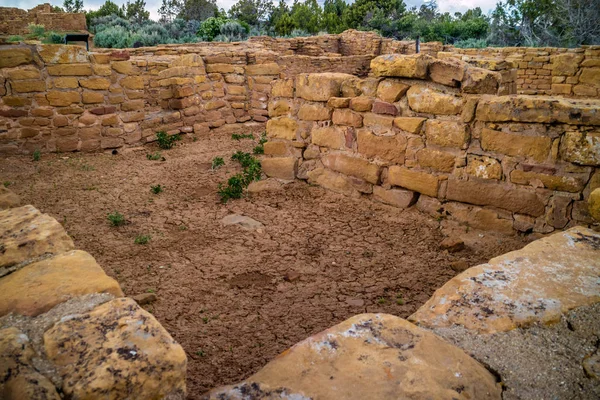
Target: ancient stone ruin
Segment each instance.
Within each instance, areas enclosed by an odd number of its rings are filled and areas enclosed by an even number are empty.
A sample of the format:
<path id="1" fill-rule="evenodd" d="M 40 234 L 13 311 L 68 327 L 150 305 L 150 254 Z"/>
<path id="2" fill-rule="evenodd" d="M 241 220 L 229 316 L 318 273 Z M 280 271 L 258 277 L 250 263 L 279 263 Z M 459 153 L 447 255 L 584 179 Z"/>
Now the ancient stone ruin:
<path id="1" fill-rule="evenodd" d="M 377 201 L 400 209 L 415 207 L 435 218 L 448 218 L 478 230 L 541 236 L 525 247 L 470 268 L 451 279 L 406 320 L 389 314 L 360 314 L 296 344 L 247 379 L 206 393 L 187 393 L 209 399 L 355 399 L 438 398 L 443 399 L 600 398 L 600 304 L 600 233 L 600 46 L 576 49 L 530 48 L 463 50 L 426 42 L 416 55 L 414 43 L 381 38 L 373 33 L 347 31 L 342 34 L 293 39 L 253 38 L 245 43 L 180 45 L 87 53 L 82 47 L 57 45 L 0 45 L 0 155 L 108 151 L 155 142 L 158 130 L 171 134 L 231 134 L 248 127 L 267 129 L 261 168 L 271 182 L 301 180 L 364 202 Z M 186 354 L 154 316 L 124 294 L 118 282 L 107 275 L 90 254 L 77 249 L 61 223 L 30 205 L 21 205 L 18 194 L 0 185 L 0 397 L 9 399 L 112 398 L 186 398 Z"/>
<path id="2" fill-rule="evenodd" d="M 0 7 L 0 32 L 4 35 L 21 35 L 29 33 L 28 27 L 30 24 L 43 25 L 47 31 L 71 32 L 87 31 L 87 27 L 85 14 L 81 13 L 57 13 L 52 11 L 52 7 L 48 2 L 37 6 L 27 11 L 19 8 L 4 7 Z"/>

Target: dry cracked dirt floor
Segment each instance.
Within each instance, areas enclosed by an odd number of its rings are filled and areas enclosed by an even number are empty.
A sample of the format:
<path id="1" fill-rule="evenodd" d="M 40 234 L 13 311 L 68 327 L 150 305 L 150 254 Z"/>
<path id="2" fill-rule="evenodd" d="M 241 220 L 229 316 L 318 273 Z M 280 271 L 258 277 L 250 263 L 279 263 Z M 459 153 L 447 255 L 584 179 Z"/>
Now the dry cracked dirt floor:
<path id="1" fill-rule="evenodd" d="M 184 348 L 188 356 L 188 392 L 191 399 L 218 385 L 234 383 L 254 373 L 279 353 L 301 340 L 358 313 L 381 312 L 407 317 L 428 299 L 434 291 L 456 274 L 449 264 L 460 259 L 474 266 L 502 253 L 523 247 L 531 239 L 520 237 L 506 237 L 456 227 L 468 246 L 464 251 L 451 254 L 438 248 L 451 223 L 436 220 L 414 209 L 400 210 L 365 199 L 351 199 L 302 182 L 290 183 L 279 192 L 264 192 L 220 205 L 217 193 L 218 185 L 241 168 L 229 158 L 237 150 L 251 151 L 257 140 L 232 140 L 229 133 L 214 133 L 196 138 L 186 137 L 173 149 L 163 152 L 164 161 L 149 161 L 145 155 L 158 151 L 156 144 L 109 153 L 85 154 L 43 154 L 40 161 L 34 162 L 30 156 L 0 158 L 0 179 L 29 203 L 59 220 L 73 237 L 76 247 L 91 253 L 108 274 L 119 281 L 127 296 L 155 292 L 159 300 L 146 306 Z M 221 224 L 221 218 L 232 213 L 248 215 L 266 226 L 261 233 Z M 110 226 L 106 215 L 115 211 L 122 213 L 128 223 L 119 227 Z M 226 165 L 214 172 L 210 161 L 217 156 L 225 157 Z M 133 243 L 137 235 L 151 235 L 150 243 L 143 245 Z M 165 188 L 161 194 L 151 194 L 150 186 L 159 184 Z"/>

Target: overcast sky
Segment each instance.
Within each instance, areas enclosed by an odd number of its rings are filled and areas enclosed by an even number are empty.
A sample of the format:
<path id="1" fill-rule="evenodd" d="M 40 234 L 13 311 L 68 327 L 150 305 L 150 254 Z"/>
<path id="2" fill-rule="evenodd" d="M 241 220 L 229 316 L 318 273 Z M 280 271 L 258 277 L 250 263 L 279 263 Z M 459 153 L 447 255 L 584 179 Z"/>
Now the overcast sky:
<path id="1" fill-rule="evenodd" d="M 449 11 L 449 12 L 464 11 L 470 8 L 479 7 L 486 13 L 495 7 L 497 0 L 438 0 L 438 4 L 440 11 L 444 12 Z M 45 1 L 43 0 L 0 0 L 0 6 L 13 7 L 17 7 L 25 9 L 30 9 Z M 160 7 L 162 0 L 146 0 L 147 9 L 150 11 L 152 19 L 156 20 L 159 18 L 158 9 Z M 85 9 L 97 9 L 106 1 L 104 0 L 84 0 Z M 217 0 L 218 7 L 228 10 L 238 0 Z M 406 4 L 410 6 L 423 4 L 423 1 L 413 0 L 405 0 Z M 49 2 L 54 5 L 62 6 L 63 0 L 44 0 Z M 111 0 L 119 5 L 123 4 L 127 0 Z M 288 3 L 292 4 L 293 0 L 289 0 Z M 275 0 L 274 3 L 278 2 Z"/>

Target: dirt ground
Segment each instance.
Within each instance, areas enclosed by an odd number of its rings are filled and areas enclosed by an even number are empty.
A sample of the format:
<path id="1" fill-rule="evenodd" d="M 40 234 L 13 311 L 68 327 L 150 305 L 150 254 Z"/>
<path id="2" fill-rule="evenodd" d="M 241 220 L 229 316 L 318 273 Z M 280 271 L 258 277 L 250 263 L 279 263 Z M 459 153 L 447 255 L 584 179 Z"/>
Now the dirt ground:
<path id="1" fill-rule="evenodd" d="M 28 203 L 51 215 L 64 224 L 77 247 L 91 253 L 108 274 L 118 280 L 128 296 L 154 291 L 159 300 L 146 306 L 184 348 L 188 356 L 188 393 L 191 400 L 215 386 L 237 382 L 255 372 L 282 351 L 301 340 L 358 313 L 381 312 L 407 317 L 428 299 L 435 290 L 457 273 L 449 265 L 460 259 L 474 266 L 502 253 L 523 247 L 530 240 L 520 237 L 507 237 L 461 228 L 449 229 L 446 221 L 438 221 L 413 209 L 401 210 L 364 199 L 350 199 L 301 182 L 290 183 L 279 192 L 264 192 L 223 205 L 218 202 L 217 186 L 241 168 L 229 158 L 237 150 L 251 151 L 257 141 L 248 140 L 234 141 L 229 134 L 213 134 L 196 138 L 186 137 L 172 150 L 161 151 L 165 161 L 149 161 L 145 155 L 159 150 L 155 145 L 98 154 L 43 154 L 40 161 L 34 162 L 30 156 L 0 158 L 0 179 Z M 247 215 L 263 223 L 264 231 L 245 231 L 236 226 L 223 226 L 220 219 L 231 213 Z M 453 255 L 439 249 L 439 245 L 449 231 L 464 238 L 468 248 Z M 122 213 L 127 221 L 126 226 L 111 227 L 106 215 L 115 211 Z M 216 155 L 225 158 L 227 164 L 214 172 L 210 162 Z M 138 235 L 151 235 L 150 243 L 144 245 L 133 243 Z M 161 194 L 151 194 L 150 186 L 159 184 L 165 188 Z"/>

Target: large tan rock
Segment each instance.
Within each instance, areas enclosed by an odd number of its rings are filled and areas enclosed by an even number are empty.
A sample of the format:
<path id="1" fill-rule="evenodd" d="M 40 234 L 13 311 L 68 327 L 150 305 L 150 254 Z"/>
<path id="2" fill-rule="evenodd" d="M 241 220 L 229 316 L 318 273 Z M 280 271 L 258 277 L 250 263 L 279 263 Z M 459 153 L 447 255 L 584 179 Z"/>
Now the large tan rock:
<path id="1" fill-rule="evenodd" d="M 591 192 L 588 201 L 588 209 L 589 213 L 596 221 L 600 222 L 600 188 L 597 188 Z"/>
<path id="2" fill-rule="evenodd" d="M 361 196 L 361 190 L 364 185 L 360 182 L 354 182 L 351 177 L 338 173 L 325 168 L 316 168 L 307 172 L 308 182 L 312 184 L 316 184 L 331 191 L 351 197 L 357 198 Z"/>
<path id="3" fill-rule="evenodd" d="M 240 400 L 248 398 L 257 399 L 274 399 L 278 398 L 343 400 L 370 399 L 501 399 L 501 389 L 492 374 L 461 350 L 442 340 L 433 334 L 417 327 L 400 318 L 385 314 L 362 314 L 353 317 L 329 329 L 302 341 L 283 353 L 250 378 L 235 385 L 216 389 L 206 395 L 204 399 Z"/>
<path id="4" fill-rule="evenodd" d="M 444 147 L 455 147 L 465 149 L 467 148 L 469 142 L 470 136 L 467 125 L 462 122 L 430 119 L 425 122 L 425 135 L 428 145 L 432 144 Z"/>
<path id="5" fill-rule="evenodd" d="M 8 68 L 32 62 L 33 58 L 32 54 L 31 49 L 27 47 L 22 47 L 10 46 L 6 48 L 0 49 L 0 68 Z"/>
<path id="6" fill-rule="evenodd" d="M 496 94 L 498 91 L 502 77 L 500 73 L 481 68 L 474 67 L 470 67 L 466 69 L 464 78 L 461 86 L 461 90 L 466 93 L 479 94 Z"/>
<path id="7" fill-rule="evenodd" d="M 61 399 L 51 381 L 39 373 L 32 364 L 32 360 L 36 355 L 31 346 L 29 339 L 25 334 L 14 327 L 0 329 L 0 375 L 2 378 L 0 381 L 0 398 L 8 400 L 26 400 L 30 399 L 43 400 L 57 400 Z"/>
<path id="8" fill-rule="evenodd" d="M 0 210 L 2 210 L 16 207 L 20 205 L 20 198 L 17 194 L 6 188 L 3 184 L 0 187 Z"/>
<path id="9" fill-rule="evenodd" d="M 119 298 L 103 304 L 86 313 L 73 315 L 58 322 L 43 335 L 44 349 L 49 360 L 57 370 L 58 374 L 62 379 L 62 391 L 65 397 L 83 399 L 101 398 L 118 399 L 126 398 L 147 399 L 183 399 L 185 395 L 186 356 L 183 350 L 151 314 L 140 308 L 131 298 Z"/>
<path id="10" fill-rule="evenodd" d="M 375 76 L 382 77 L 399 77 L 423 79 L 427 78 L 427 72 L 428 64 L 432 59 L 432 57 L 421 53 L 412 55 L 388 54 L 379 56 L 370 61 L 371 70 Z"/>
<path id="11" fill-rule="evenodd" d="M 331 97 L 339 97 L 341 93 L 340 89 L 342 82 L 348 79 L 353 79 L 352 75 L 340 73 L 315 73 L 311 74 L 301 74 L 296 77 L 296 96 L 311 101 L 326 101 Z"/>
<path id="12" fill-rule="evenodd" d="M 552 64 L 552 76 L 572 76 L 576 74 L 578 70 L 579 65 L 584 58 L 584 54 L 568 53 L 564 53 L 553 56 L 551 60 Z"/>
<path id="13" fill-rule="evenodd" d="M 317 146 L 326 147 L 333 149 L 337 149 L 341 150 L 345 148 L 346 142 L 346 131 L 344 128 L 336 126 L 330 126 L 328 127 L 316 127 L 312 129 L 311 134 L 311 142 Z"/>
<path id="14" fill-rule="evenodd" d="M 398 166 L 390 166 L 388 174 L 388 180 L 390 184 L 398 186 L 433 197 L 437 197 L 437 193 L 439 188 L 439 179 L 437 176 L 423 172 Z"/>
<path id="15" fill-rule="evenodd" d="M 360 129 L 357 134 L 358 152 L 369 158 L 382 160 L 394 164 L 403 164 L 404 162 L 407 144 L 407 140 L 405 136 L 401 134 L 397 134 L 392 136 L 384 136 L 374 135 L 372 131 L 367 129 Z"/>
<path id="16" fill-rule="evenodd" d="M 317 121 L 330 120 L 332 115 L 332 109 L 328 107 L 322 103 L 306 103 L 299 107 L 298 114 L 298 118 L 302 120 Z"/>
<path id="17" fill-rule="evenodd" d="M 272 97 L 285 97 L 289 98 L 293 97 L 294 93 L 294 79 L 279 79 L 271 83 L 271 93 Z"/>
<path id="18" fill-rule="evenodd" d="M 123 295 L 119 285 L 115 280 L 107 276 L 91 255 L 82 251 L 75 250 L 59 254 L 51 258 L 30 264 L 0 279 L 0 317 L 12 312 L 20 315 L 36 316 L 47 311 L 56 305 L 78 296 L 93 293 L 108 293 L 118 297 Z"/>
<path id="19" fill-rule="evenodd" d="M 565 133 L 560 145 L 561 155 L 564 160 L 577 164 L 595 166 L 600 166 L 600 132 L 589 132 L 571 131 Z"/>
<path id="20" fill-rule="evenodd" d="M 88 52 L 80 46 L 75 46 L 59 44 L 42 44 L 36 46 L 39 55 L 45 63 L 50 64 L 86 63 L 89 62 Z"/>
<path id="21" fill-rule="evenodd" d="M 266 158 L 261 161 L 262 167 L 263 172 L 269 177 L 281 179 L 286 180 L 294 180 L 297 172 L 297 158 L 293 157 L 274 157 L 272 158 Z"/>
<path id="22" fill-rule="evenodd" d="M 467 66 L 465 62 L 452 58 L 446 59 L 433 59 L 429 64 L 429 76 L 432 81 L 451 87 L 458 87 L 464 79 Z"/>
<path id="23" fill-rule="evenodd" d="M 537 217 L 543 214 L 545 209 L 545 205 L 535 191 L 504 183 L 498 183 L 494 181 L 470 179 L 468 181 L 450 177 L 448 183 L 446 195 L 447 199 L 472 204 L 486 206 L 492 206 L 518 213 L 525 214 Z"/>
<path id="24" fill-rule="evenodd" d="M 373 186 L 373 198 L 378 201 L 395 207 L 402 208 L 407 208 L 414 204 L 417 200 L 418 196 L 415 192 L 407 190 L 399 189 L 386 189 L 380 186 Z"/>
<path id="25" fill-rule="evenodd" d="M 551 138 L 544 136 L 536 136 L 522 135 L 515 133 L 510 133 L 484 128 L 481 133 L 481 147 L 485 150 L 517 157 L 529 158 L 539 162 L 545 161 L 548 157 L 552 146 L 552 142 Z"/>
<path id="26" fill-rule="evenodd" d="M 489 333 L 509 331 L 518 327 L 524 327 L 536 322 L 547 324 L 559 321 L 563 313 L 573 308 L 600 302 L 600 293 L 597 287 L 598 271 L 600 267 L 600 234 L 582 227 L 576 227 L 536 241 L 519 250 L 494 258 L 487 263 L 469 269 L 452 279 L 441 288 L 416 312 L 408 318 L 421 326 L 429 328 L 449 327 L 459 325 L 476 332 Z"/>
<path id="27" fill-rule="evenodd" d="M 398 117 L 394 119 L 393 124 L 396 127 L 402 130 L 412 133 L 420 133 L 423 124 L 426 120 L 426 118 L 414 117 Z"/>
<path id="28" fill-rule="evenodd" d="M 0 276 L 4 275 L 4 269 L 8 268 L 23 261 L 46 254 L 54 254 L 72 250 L 74 246 L 73 242 L 64 229 L 56 220 L 46 214 L 42 214 L 30 204 L 26 206 L 0 211 L 0 240 L 3 250 L 0 254 Z"/>
<path id="29" fill-rule="evenodd" d="M 278 138 L 283 139 L 292 140 L 296 138 L 296 133 L 298 129 L 298 124 L 295 120 L 288 117 L 276 117 L 278 118 L 273 118 L 267 121 L 266 130 L 267 136 L 271 138 Z"/>
<path id="30" fill-rule="evenodd" d="M 364 159 L 350 156 L 343 154 L 329 154 L 322 158 L 323 165 L 328 168 L 335 171 L 358 178 L 370 183 L 375 184 L 377 183 L 379 179 L 380 167 Z"/>
<path id="31" fill-rule="evenodd" d="M 409 88 L 409 85 L 403 83 L 392 79 L 385 79 L 378 84 L 377 91 L 377 97 L 385 102 L 393 103 L 400 100 L 402 98 Z"/>
<path id="32" fill-rule="evenodd" d="M 462 111 L 463 99 L 452 94 L 447 94 L 422 86 L 412 86 L 407 92 L 408 102 L 411 109 L 417 112 L 432 114 L 447 115 L 453 115 L 458 114 Z"/>
<path id="33" fill-rule="evenodd" d="M 425 148 L 420 150 L 416 153 L 417 159 L 419 166 L 427 168 L 431 168 L 438 171 L 447 172 L 451 172 L 454 168 L 456 158 L 455 154 L 447 152 L 429 148 Z"/>

